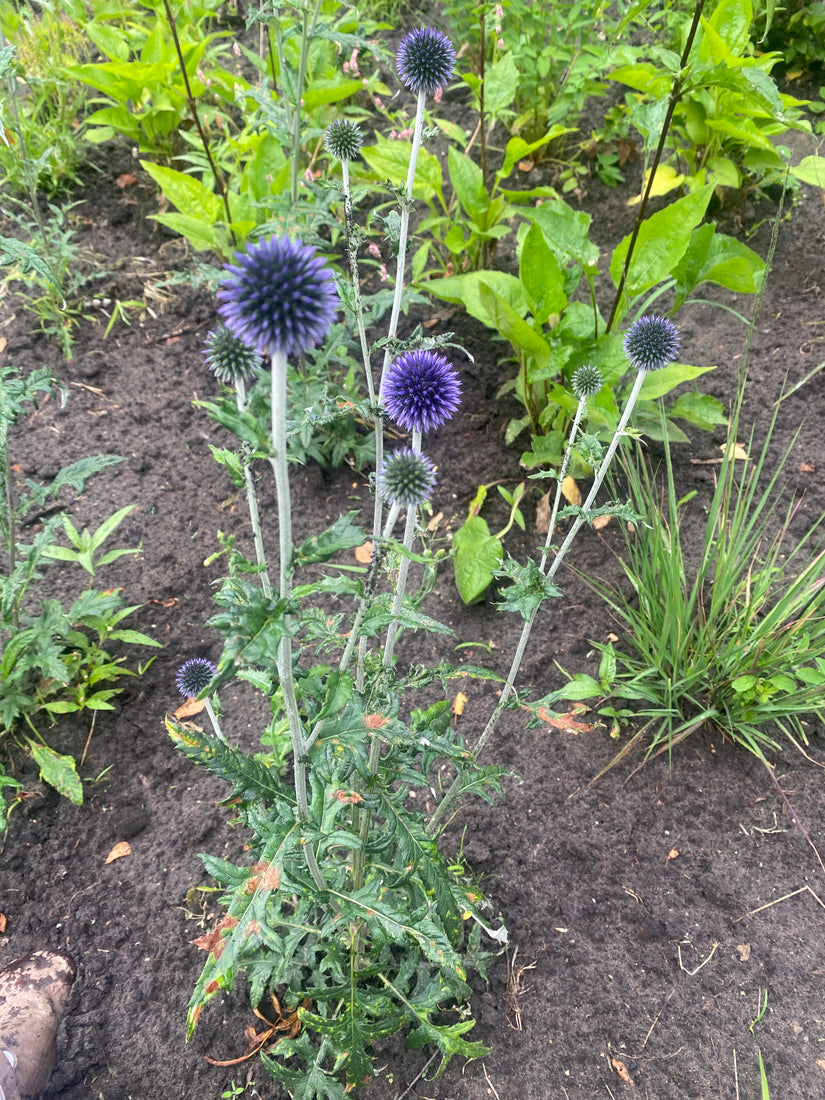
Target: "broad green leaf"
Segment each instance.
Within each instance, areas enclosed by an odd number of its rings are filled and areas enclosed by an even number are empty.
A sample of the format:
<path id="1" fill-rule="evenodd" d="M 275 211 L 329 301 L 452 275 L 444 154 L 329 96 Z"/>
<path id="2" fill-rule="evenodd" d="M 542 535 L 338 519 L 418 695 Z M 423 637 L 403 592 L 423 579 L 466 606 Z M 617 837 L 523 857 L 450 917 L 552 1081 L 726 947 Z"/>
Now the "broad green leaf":
<path id="1" fill-rule="evenodd" d="M 632 296 L 652 287 L 669 276 L 687 249 L 692 231 L 702 220 L 714 190 L 714 184 L 709 184 L 681 198 L 645 220 L 641 225 L 626 282 L 626 292 Z M 614 285 L 618 286 L 632 235 L 628 234 L 613 252 L 610 268 L 610 272 Z"/>
<path id="2" fill-rule="evenodd" d="M 129 41 L 122 30 L 108 25 L 91 21 L 84 24 L 84 31 L 101 52 L 115 61 L 122 62 L 128 62 L 130 52 Z"/>
<path id="3" fill-rule="evenodd" d="M 710 431 L 716 426 L 727 424 L 727 417 L 724 405 L 715 398 L 710 395 L 693 391 L 679 396 L 673 406 L 668 409 L 668 416 L 682 419 L 702 430 Z"/>
<path id="4" fill-rule="evenodd" d="M 22 276 L 35 272 L 62 295 L 59 281 L 47 262 L 29 245 L 14 238 L 0 236 L 0 266 L 16 266 Z"/>
<path id="5" fill-rule="evenodd" d="M 183 214 L 202 222 L 207 221 L 213 224 L 221 219 L 222 205 L 220 199 L 197 178 L 167 167 L 147 161 L 140 161 L 141 165 L 160 187 L 165 197 Z"/>
<path id="6" fill-rule="evenodd" d="M 361 150 L 362 157 L 368 166 L 374 179 L 380 182 L 387 180 L 396 186 L 405 184 L 408 172 L 411 150 L 410 144 L 400 141 L 390 141 L 380 137 L 374 146 L 363 146 Z M 439 197 L 443 205 L 443 182 L 441 164 L 435 156 L 422 148 L 418 155 L 413 196 L 430 203 L 434 197 Z"/>
<path id="7" fill-rule="evenodd" d="M 703 25 L 709 26 L 724 42 L 733 54 L 740 56 L 746 52 L 749 44 L 749 31 L 753 18 L 753 8 L 750 0 L 720 0 L 707 20 L 703 20 Z M 705 57 L 705 41 L 703 40 L 699 53 L 700 59 Z"/>
<path id="8" fill-rule="evenodd" d="M 470 217 L 479 223 L 483 220 L 489 208 L 490 197 L 485 186 L 481 170 L 468 156 L 450 145 L 448 149 L 448 167 L 451 183 L 461 206 Z"/>
<path id="9" fill-rule="evenodd" d="M 562 200 L 558 199 L 532 208 L 524 208 L 520 212 L 524 218 L 539 225 L 543 232 L 550 248 L 563 259 L 569 257 L 586 266 L 594 264 L 599 256 L 599 248 L 589 241 L 589 231 L 592 219 L 586 212 L 575 210 Z"/>
<path id="10" fill-rule="evenodd" d="M 492 117 L 512 104 L 516 94 L 520 77 L 513 52 L 508 51 L 491 66 L 485 70 L 484 81 L 484 102 L 485 112 Z"/>
<path id="11" fill-rule="evenodd" d="M 315 81 L 302 94 L 302 105 L 308 112 L 320 107 L 335 103 L 352 96 L 362 91 L 363 86 L 360 80 L 343 80 L 338 79 L 329 81 Z"/>
<path id="12" fill-rule="evenodd" d="M 487 524 L 483 517 L 476 516 L 467 520 L 454 534 L 453 543 L 455 550 L 454 566 L 456 586 L 463 602 L 468 605 L 476 602 L 482 598 L 500 565 L 503 554 L 502 542 L 491 535 Z"/>
<path id="13" fill-rule="evenodd" d="M 651 197 L 661 196 L 669 193 L 682 185 L 686 178 L 683 173 L 678 173 L 674 167 L 668 164 L 661 165 L 657 167 L 650 192 Z M 627 206 L 638 205 L 641 201 L 641 193 L 631 197 L 627 202 Z M 644 178 L 643 191 L 647 188 L 650 172 L 647 171 Z"/>
<path id="14" fill-rule="evenodd" d="M 76 771 L 76 763 L 73 757 L 60 754 L 47 746 L 27 738 L 33 757 L 39 768 L 41 778 L 76 805 L 81 805 L 83 801 L 82 782 Z"/>
<path id="15" fill-rule="evenodd" d="M 529 323 L 522 319 L 512 307 L 482 281 L 479 285 L 479 296 L 482 307 L 490 318 L 493 327 L 512 344 L 515 349 L 533 358 L 539 369 L 546 367 L 551 360 L 551 348 L 542 337 Z"/>
<path id="16" fill-rule="evenodd" d="M 766 265 L 756 252 L 734 238 L 716 232 L 714 223 L 710 223 L 693 230 L 687 250 L 673 272 L 677 285 L 675 308 L 679 307 L 696 287 L 703 282 L 712 282 L 739 293 L 756 293 L 761 286 Z"/>
<path id="17" fill-rule="evenodd" d="M 798 165 L 790 169 L 791 175 L 803 182 L 825 189 L 825 157 L 811 155 L 803 158 Z"/>
<path id="18" fill-rule="evenodd" d="M 471 315 L 489 327 L 495 327 L 493 319 L 482 304 L 480 288 L 484 283 L 501 299 L 508 303 L 519 316 L 523 316 L 528 310 L 526 296 L 522 284 L 516 277 L 505 272 L 486 270 L 432 280 L 426 284 L 428 295 L 460 305 Z"/>
<path id="19" fill-rule="evenodd" d="M 561 312 L 567 304 L 567 297 L 564 290 L 564 273 L 555 255 L 549 248 L 539 225 L 533 223 L 529 228 L 521 246 L 519 274 L 532 313 L 539 324 L 544 324 L 552 314 Z"/>
<path id="20" fill-rule="evenodd" d="M 643 382 L 638 396 L 640 400 L 653 400 L 663 396 L 682 383 L 692 380 L 716 368 L 712 366 L 708 367 L 700 367 L 674 363 L 661 369 L 649 372 Z"/>

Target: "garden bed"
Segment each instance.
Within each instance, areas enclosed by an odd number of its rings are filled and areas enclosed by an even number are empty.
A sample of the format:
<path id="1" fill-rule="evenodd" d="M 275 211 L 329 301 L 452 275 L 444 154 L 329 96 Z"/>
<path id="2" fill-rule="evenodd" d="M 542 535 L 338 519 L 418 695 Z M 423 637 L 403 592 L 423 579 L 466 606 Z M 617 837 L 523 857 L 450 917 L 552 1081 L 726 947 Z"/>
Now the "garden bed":
<path id="1" fill-rule="evenodd" d="M 243 501 L 208 453 L 214 427 L 192 401 L 218 391 L 202 362 L 202 342 L 216 317 L 213 299 L 183 286 L 155 294 L 156 283 L 188 263 L 181 246 L 145 219 L 155 208 L 155 187 L 142 173 L 133 188 L 116 187 L 117 177 L 136 170 L 127 150 L 108 145 L 81 193 L 79 241 L 115 273 L 96 293 L 120 300 L 143 298 L 150 308 L 104 337 L 104 324 L 81 326 L 72 362 L 64 363 L 20 309 L 2 328 L 4 359 L 26 369 L 49 363 L 71 391 L 65 410 L 50 400 L 11 439 L 17 476 L 46 480 L 61 464 L 101 450 L 126 458 L 67 504 L 75 524 L 95 524 L 127 504 L 139 505 L 120 530 L 121 544 L 143 549 L 116 570 L 129 603 L 142 605 L 134 623 L 165 646 L 145 675 L 130 682 L 114 713 L 99 713 L 83 766 L 86 804 L 78 808 L 38 785 L 32 763 L 12 749 L 8 768 L 27 788 L 0 845 L 0 965 L 36 947 L 63 950 L 77 963 L 78 976 L 47 1097 L 150 1100 L 154 1096 L 217 1098 L 235 1081 L 272 1100 L 284 1095 L 255 1060 L 226 1068 L 206 1063 L 241 1057 L 252 1016 L 244 988 L 215 998 L 188 1047 L 183 1042 L 186 1005 L 205 956 L 192 942 L 211 928 L 219 910 L 197 852 L 239 859 L 245 838 L 218 803 L 226 788 L 179 756 L 163 728 L 164 713 L 177 705 L 174 672 L 190 656 L 218 657 L 220 641 L 209 629 L 217 528 L 247 538 Z M 605 727 L 584 714 L 567 728 L 528 729 L 526 719 L 510 711 L 485 756 L 513 770 L 502 803 L 464 805 L 442 843 L 467 861 L 510 930 L 510 946 L 476 985 L 474 1038 L 493 1048 L 488 1058 L 464 1066 L 457 1058 L 439 1080 L 418 1079 L 430 1053 L 405 1051 L 398 1039 L 381 1048 L 382 1074 L 364 1093 L 375 1100 L 412 1096 L 459 1100 L 637 1095 L 651 1099 L 760 1096 L 758 1050 L 775 1096 L 819 1097 L 825 1089 L 825 1015 L 822 1004 L 825 873 L 763 765 L 706 731 L 634 773 L 637 757 L 589 785 L 618 749 Z M 764 426 L 785 377 L 798 382 L 822 360 L 824 217 L 820 193 L 806 186 L 789 222 L 784 221 L 753 344 L 745 420 Z M 505 479 L 510 489 L 521 479 L 517 450 L 505 448 L 501 429 L 514 410 L 494 398 L 506 372 L 486 331 L 459 312 L 441 313 L 440 328 L 454 329 L 474 361 L 455 360 L 465 386 L 461 415 L 429 447 L 441 473 L 432 506 L 444 536 L 459 527 L 479 483 Z M 565 682 L 562 672 L 594 671 L 590 639 L 601 641 L 615 628 L 603 607 L 569 569 L 561 576 L 566 595 L 545 610 L 520 679 L 542 694 Z M 781 403 L 775 454 L 799 431 L 787 491 L 803 497 L 793 528 L 802 534 L 825 509 L 821 376 Z M 505 673 L 521 625 L 487 603 L 464 608 L 445 568 L 427 609 L 454 629 L 456 643 L 477 642 L 471 658 Z M 726 402 L 732 398 L 746 330 L 720 309 L 689 305 L 679 317 L 687 361 L 719 365 L 704 387 Z M 295 537 L 306 538 L 346 507 L 369 509 L 366 475 L 309 465 L 293 472 Z M 813 842 L 823 850 L 823 783 L 820 768 L 789 749 L 777 762 L 776 776 Z M 699 493 L 682 539 L 698 538 L 723 434 L 695 433 L 693 446 L 675 448 L 679 493 Z M 594 184 L 584 206 L 598 212 L 593 234 L 604 250 L 631 228 L 625 194 Z M 616 525 L 580 536 L 573 564 L 593 576 L 619 581 Z M 254 751 L 263 706 L 254 696 L 228 692 L 221 697 L 229 740 Z M 472 684 L 461 721 L 470 742 L 488 715 L 493 695 Z M 68 719 L 49 734 L 55 748 L 80 757 L 89 725 Z M 406 635 L 400 660 L 431 656 L 438 639 Z M 527 532 L 509 543 L 515 555 L 535 552 L 532 497 Z M 812 755 L 825 760 L 819 728 L 810 726 Z M 765 256 L 771 227 L 765 224 L 751 243 Z M 113 846 L 125 840 L 131 853 L 106 864 Z"/>

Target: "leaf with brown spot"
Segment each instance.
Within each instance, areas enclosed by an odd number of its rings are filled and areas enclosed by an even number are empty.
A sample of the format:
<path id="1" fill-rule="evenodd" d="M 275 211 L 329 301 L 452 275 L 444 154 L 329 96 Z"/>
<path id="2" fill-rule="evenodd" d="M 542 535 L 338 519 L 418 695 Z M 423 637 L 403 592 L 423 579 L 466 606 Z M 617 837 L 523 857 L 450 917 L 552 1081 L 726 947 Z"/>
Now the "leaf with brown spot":
<path id="1" fill-rule="evenodd" d="M 115 860 L 131 855 L 132 851 L 130 844 L 126 841 L 120 841 L 110 851 L 105 860 L 105 864 L 109 864 Z"/>

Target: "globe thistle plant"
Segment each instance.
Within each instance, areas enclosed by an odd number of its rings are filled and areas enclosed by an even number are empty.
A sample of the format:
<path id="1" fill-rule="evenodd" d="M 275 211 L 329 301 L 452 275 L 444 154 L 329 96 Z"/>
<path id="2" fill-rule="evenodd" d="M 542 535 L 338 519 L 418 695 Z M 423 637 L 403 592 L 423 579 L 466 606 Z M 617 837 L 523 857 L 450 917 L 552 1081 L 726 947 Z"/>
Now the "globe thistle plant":
<path id="1" fill-rule="evenodd" d="M 580 401 L 597 394 L 602 387 L 604 382 L 603 376 L 598 368 L 591 364 L 584 364 L 575 371 L 571 380 L 571 387 L 576 398 Z"/>
<path id="2" fill-rule="evenodd" d="M 260 354 L 270 356 L 279 353 L 286 355 L 304 352 L 324 339 L 334 319 L 338 298 L 331 272 L 313 248 L 285 237 L 273 237 L 253 244 L 245 253 L 236 253 L 236 263 L 225 265 L 226 274 L 218 291 L 219 311 L 223 321 L 235 336 Z"/>
<path id="3" fill-rule="evenodd" d="M 455 61 L 455 51 L 450 40 L 446 35 L 434 28 L 416 28 L 403 37 L 396 56 L 397 72 L 403 84 L 415 93 L 423 92 L 431 94 L 447 83 L 452 74 Z"/>
<path id="4" fill-rule="evenodd" d="M 204 345 L 204 359 L 210 371 L 223 383 L 231 385 L 239 381 L 245 383 L 260 365 L 261 358 L 258 352 L 234 335 L 226 325 L 219 324 L 207 335 Z"/>
<path id="5" fill-rule="evenodd" d="M 673 361 L 679 349 L 679 333 L 677 327 L 665 317 L 654 315 L 648 315 L 640 318 L 631 325 L 624 338 L 623 347 L 626 356 L 634 368 L 640 371 L 650 371 L 660 369 Z"/>
<path id="6" fill-rule="evenodd" d="M 407 507 L 418 505 L 429 499 L 436 480 L 434 464 L 424 455 L 409 448 L 403 448 L 391 453 L 383 462 L 377 473 L 377 488 L 383 499 L 389 503 Z"/>
<path id="7" fill-rule="evenodd" d="M 176 683 L 179 693 L 188 698 L 197 697 L 211 682 L 217 674 L 217 668 L 214 663 L 207 659 L 195 657 L 188 660 L 177 670 Z"/>
<path id="8" fill-rule="evenodd" d="M 341 161 L 351 161 L 357 158 L 363 142 L 363 133 L 358 125 L 347 119 L 337 119 L 328 126 L 324 136 L 324 143 L 327 150 L 331 155 Z"/>
<path id="9" fill-rule="evenodd" d="M 413 432 L 432 431 L 451 418 L 459 406 L 461 389 L 457 374 L 445 357 L 431 350 L 414 350 L 401 354 L 390 367 L 385 380 L 383 402 L 389 415 L 400 427 Z"/>
<path id="10" fill-rule="evenodd" d="M 217 674 L 217 668 L 214 663 L 205 658 L 191 658 L 178 669 L 176 676 L 176 684 L 179 692 L 188 699 L 199 696 L 208 686 Z M 226 740 L 221 728 L 218 715 L 211 699 L 207 697 L 204 701 L 204 707 L 210 720 L 215 736 L 222 741 Z"/>

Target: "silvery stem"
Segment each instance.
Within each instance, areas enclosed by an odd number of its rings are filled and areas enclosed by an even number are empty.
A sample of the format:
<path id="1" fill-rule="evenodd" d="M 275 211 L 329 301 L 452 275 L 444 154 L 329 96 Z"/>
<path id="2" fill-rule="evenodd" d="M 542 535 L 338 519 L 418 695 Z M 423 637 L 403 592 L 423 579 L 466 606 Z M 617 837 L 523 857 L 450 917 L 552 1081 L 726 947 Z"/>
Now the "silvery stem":
<path id="1" fill-rule="evenodd" d="M 262 591 L 267 598 L 272 598 L 272 587 L 266 562 L 260 518 L 252 471 L 246 450 L 247 444 L 242 444 L 241 459 L 248 506 L 253 534 L 257 564 L 262 567 L 261 578 Z M 235 382 L 237 408 L 240 413 L 245 413 L 247 406 L 245 383 L 239 377 Z"/>
<path id="2" fill-rule="evenodd" d="M 206 711 L 212 725 L 216 737 L 223 742 L 227 743 L 212 703 L 207 697 L 204 701 Z"/>
<path id="3" fill-rule="evenodd" d="M 278 512 L 279 544 L 279 596 L 285 601 L 291 594 L 293 542 L 291 524 L 291 505 L 286 444 L 287 361 L 283 351 L 276 351 L 271 358 L 271 414 L 272 452 L 270 460 L 275 480 Z M 303 730 L 296 698 L 292 660 L 292 638 L 287 632 L 278 644 L 277 670 L 290 730 L 293 752 L 294 779 L 298 820 L 305 823 L 308 819 L 307 778 Z M 305 843 L 304 848 L 308 867 L 316 887 L 323 890 L 326 886 L 309 845 Z M 284 627 L 289 630 L 289 619 L 285 616 Z"/>
<path id="4" fill-rule="evenodd" d="M 546 575 L 548 580 L 552 579 L 578 531 L 587 518 L 623 435 L 647 372 L 639 370 L 610 444 L 595 475 L 593 485 L 577 517 Z M 523 628 L 508 677 L 496 706 L 473 752 L 476 759 L 494 732 L 499 718 L 513 691 L 514 683 L 527 646 L 533 622 L 537 613 L 538 607 Z M 425 828 L 431 834 L 455 796 L 458 785 L 457 778 L 451 785 Z M 550 531 L 544 549 L 549 549 Z"/>

